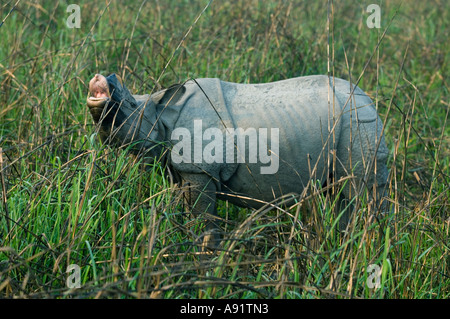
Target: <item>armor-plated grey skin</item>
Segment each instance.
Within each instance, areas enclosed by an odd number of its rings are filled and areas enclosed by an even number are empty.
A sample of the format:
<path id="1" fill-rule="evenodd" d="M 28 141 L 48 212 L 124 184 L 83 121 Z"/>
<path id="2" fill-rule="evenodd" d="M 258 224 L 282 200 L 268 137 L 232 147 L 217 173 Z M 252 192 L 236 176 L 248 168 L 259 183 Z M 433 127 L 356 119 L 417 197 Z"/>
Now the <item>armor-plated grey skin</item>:
<path id="1" fill-rule="evenodd" d="M 388 152 L 382 132 L 383 126 L 372 101 L 362 90 L 345 80 L 323 76 L 307 76 L 264 84 L 240 84 L 225 82 L 218 79 L 197 79 L 148 95 L 132 95 L 115 74 L 105 77 L 98 74 L 91 81 L 89 87 L 91 96 L 86 100 L 94 121 L 100 124 L 100 136 L 103 141 L 117 146 L 133 144 L 132 150 L 163 161 L 173 173 L 191 186 L 187 201 L 194 213 L 206 213 L 214 215 L 216 198 L 225 199 L 239 206 L 259 207 L 289 193 L 301 194 L 311 181 L 324 185 L 332 173 L 335 181 L 348 176 L 354 176 L 342 190 L 343 198 L 349 201 L 365 187 L 376 195 L 375 201 L 379 204 L 387 182 L 388 174 L 386 163 Z M 215 132 L 214 138 L 226 137 L 230 129 L 241 129 L 248 138 L 244 144 L 238 144 L 239 137 L 235 137 L 233 145 L 235 150 L 240 146 L 244 145 L 245 162 L 240 161 L 237 150 L 232 157 L 225 158 L 229 144 L 223 142 L 223 161 L 212 162 L 205 159 L 206 151 L 213 139 L 210 133 Z M 184 139 L 192 147 L 183 149 L 184 162 L 176 159 L 170 151 Z M 257 151 L 256 161 L 250 161 L 250 153 Z M 256 132 L 256 140 L 249 137 L 251 132 Z M 216 148 L 214 154 L 221 150 Z"/>

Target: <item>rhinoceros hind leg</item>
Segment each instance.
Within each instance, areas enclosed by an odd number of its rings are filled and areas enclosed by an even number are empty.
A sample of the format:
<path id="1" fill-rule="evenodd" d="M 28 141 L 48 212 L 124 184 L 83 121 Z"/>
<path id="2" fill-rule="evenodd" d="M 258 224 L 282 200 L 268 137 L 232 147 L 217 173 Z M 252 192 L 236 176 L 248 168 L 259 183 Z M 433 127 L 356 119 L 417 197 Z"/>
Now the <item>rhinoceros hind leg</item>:
<path id="1" fill-rule="evenodd" d="M 350 221 L 354 210 L 349 203 L 357 196 L 363 196 L 367 190 L 368 197 L 363 200 L 372 206 L 372 212 L 376 212 L 383 213 L 388 211 L 388 202 L 384 198 L 386 195 L 386 186 L 388 182 L 388 170 L 386 165 L 388 152 L 382 131 L 381 119 L 368 123 L 361 123 L 353 122 L 352 127 L 348 126 L 344 127 L 341 133 L 337 154 L 338 164 L 336 170 L 336 180 L 346 176 L 354 176 L 354 178 L 349 180 L 342 190 L 342 197 L 339 201 L 339 207 L 344 210 L 347 206 L 347 210 L 342 217 L 341 228 Z"/>

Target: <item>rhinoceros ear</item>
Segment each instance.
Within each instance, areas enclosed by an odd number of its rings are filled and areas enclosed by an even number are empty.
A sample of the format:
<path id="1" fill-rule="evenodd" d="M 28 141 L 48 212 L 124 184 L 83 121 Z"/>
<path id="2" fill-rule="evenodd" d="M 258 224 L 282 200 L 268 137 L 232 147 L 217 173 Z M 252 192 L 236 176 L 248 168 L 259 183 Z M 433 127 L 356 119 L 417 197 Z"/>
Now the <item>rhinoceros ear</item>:
<path id="1" fill-rule="evenodd" d="M 184 94 L 186 90 L 186 88 L 181 84 L 175 84 L 164 90 L 154 93 L 151 97 L 152 101 L 156 104 L 167 105 L 172 105 L 178 102 L 180 99 Z"/>

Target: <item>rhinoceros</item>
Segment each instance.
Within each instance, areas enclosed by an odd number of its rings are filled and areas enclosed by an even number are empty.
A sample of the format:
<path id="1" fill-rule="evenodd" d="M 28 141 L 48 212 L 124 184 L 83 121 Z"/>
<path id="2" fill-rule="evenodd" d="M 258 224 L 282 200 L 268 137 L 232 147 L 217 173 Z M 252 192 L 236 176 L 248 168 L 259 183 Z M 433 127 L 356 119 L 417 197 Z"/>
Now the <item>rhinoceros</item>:
<path id="1" fill-rule="evenodd" d="M 360 196 L 365 188 L 374 195 L 373 200 L 380 209 L 388 176 L 386 163 L 388 152 L 383 134 L 383 125 L 372 101 L 360 88 L 345 80 L 322 75 L 307 76 L 260 84 L 244 84 L 232 83 L 213 78 L 192 79 L 152 94 L 132 95 L 118 75 L 112 74 L 106 77 L 97 73 L 89 83 L 90 96 L 86 100 L 94 121 L 99 124 L 99 134 L 103 142 L 119 147 L 126 146 L 133 152 L 163 162 L 179 182 L 190 185 L 187 201 L 192 212 L 205 216 L 216 215 L 216 199 L 226 200 L 241 207 L 259 208 L 284 195 L 291 194 L 294 201 L 311 183 L 324 185 L 331 180 L 337 181 L 350 176 L 342 190 L 340 202 L 350 202 L 354 196 Z M 208 229 L 216 229 L 214 219 L 208 219 Z"/>

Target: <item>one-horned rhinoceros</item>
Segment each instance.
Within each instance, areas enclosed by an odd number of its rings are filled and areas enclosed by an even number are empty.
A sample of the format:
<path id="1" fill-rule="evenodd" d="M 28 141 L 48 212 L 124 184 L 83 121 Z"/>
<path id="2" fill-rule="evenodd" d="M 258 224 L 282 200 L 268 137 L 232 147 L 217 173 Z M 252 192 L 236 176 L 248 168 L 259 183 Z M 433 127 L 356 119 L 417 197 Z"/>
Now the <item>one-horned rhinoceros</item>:
<path id="1" fill-rule="evenodd" d="M 388 176 L 386 161 L 388 152 L 382 132 L 383 126 L 372 101 L 362 90 L 345 80 L 323 76 L 306 76 L 263 84 L 237 84 L 210 78 L 192 80 L 149 95 L 132 95 L 117 75 L 113 74 L 107 77 L 97 74 L 89 83 L 90 96 L 86 100 L 94 120 L 99 126 L 101 139 L 105 142 L 117 146 L 129 145 L 131 150 L 162 161 L 180 181 L 191 186 L 186 199 L 193 212 L 204 216 L 215 215 L 215 198 L 228 200 L 237 205 L 257 208 L 286 194 L 301 194 L 312 183 L 325 185 L 332 174 L 334 182 L 351 175 L 342 191 L 341 202 L 348 202 L 367 188 L 375 204 L 380 208 Z"/>

